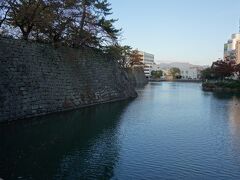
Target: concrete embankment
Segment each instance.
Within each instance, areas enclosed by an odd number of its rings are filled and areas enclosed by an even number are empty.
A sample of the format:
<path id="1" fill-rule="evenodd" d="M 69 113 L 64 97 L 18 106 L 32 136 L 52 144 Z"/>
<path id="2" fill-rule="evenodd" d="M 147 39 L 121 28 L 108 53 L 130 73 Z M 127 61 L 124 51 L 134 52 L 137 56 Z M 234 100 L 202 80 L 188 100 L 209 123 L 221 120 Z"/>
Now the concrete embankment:
<path id="1" fill-rule="evenodd" d="M 68 110 L 74 109 L 91 105 L 113 101 L 121 100 L 137 96 L 134 87 L 130 81 L 128 73 L 118 67 L 117 63 L 109 59 L 99 52 L 91 50 L 82 50 L 63 47 L 55 49 L 51 45 L 32 43 L 6 38 L 0 38 L 0 122 L 21 119 Z"/>

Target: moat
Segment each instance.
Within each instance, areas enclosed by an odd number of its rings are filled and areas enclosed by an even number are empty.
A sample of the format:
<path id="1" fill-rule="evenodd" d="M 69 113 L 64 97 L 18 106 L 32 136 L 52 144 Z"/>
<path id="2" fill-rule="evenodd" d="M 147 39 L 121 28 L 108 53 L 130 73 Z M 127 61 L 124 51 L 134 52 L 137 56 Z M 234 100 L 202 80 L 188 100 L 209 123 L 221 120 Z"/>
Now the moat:
<path id="1" fill-rule="evenodd" d="M 16 123 L 0 125 L 0 177 L 4 179 L 130 179 L 240 179 L 240 96 L 231 94 L 219 94 L 202 91 L 200 83 L 161 82 L 153 82 L 138 91 L 139 97 L 133 100 L 99 105 L 79 110 L 50 115 Z"/>

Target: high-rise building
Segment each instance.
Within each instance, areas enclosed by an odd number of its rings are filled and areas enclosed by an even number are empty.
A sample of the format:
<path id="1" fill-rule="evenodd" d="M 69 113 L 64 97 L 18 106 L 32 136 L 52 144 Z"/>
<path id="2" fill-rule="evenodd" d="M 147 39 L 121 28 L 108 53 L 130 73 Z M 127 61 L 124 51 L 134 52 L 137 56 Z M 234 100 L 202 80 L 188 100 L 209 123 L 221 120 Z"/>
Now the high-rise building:
<path id="1" fill-rule="evenodd" d="M 233 34 L 231 38 L 232 39 L 229 39 L 227 43 L 224 44 L 224 59 L 228 58 L 227 57 L 231 59 L 233 59 L 237 58 L 238 55 L 239 57 L 240 58 L 239 54 L 240 52 L 236 52 L 239 50 L 240 50 L 239 44 L 240 40 L 240 33 L 235 33 L 237 34 Z M 239 62 L 240 60 L 239 58 Z M 236 61 L 238 61 L 237 59 Z"/>
<path id="2" fill-rule="evenodd" d="M 146 77 L 149 78 L 151 75 L 151 70 L 154 63 L 154 55 L 152 54 L 141 51 L 139 51 L 139 55 L 140 53 L 142 60 L 143 65 L 144 63 L 144 72 Z"/>
<path id="3" fill-rule="evenodd" d="M 236 59 L 236 63 L 239 64 L 240 64 L 240 40 L 238 40 L 236 44 L 236 51 L 235 49 L 236 53 L 235 51 Z"/>
<path id="4" fill-rule="evenodd" d="M 227 43 L 224 44 L 224 60 L 228 59 L 227 58 L 231 60 L 235 60 L 238 65 L 240 62 L 240 20 L 239 23 L 239 33 L 232 34 L 231 40 L 230 38 Z"/>

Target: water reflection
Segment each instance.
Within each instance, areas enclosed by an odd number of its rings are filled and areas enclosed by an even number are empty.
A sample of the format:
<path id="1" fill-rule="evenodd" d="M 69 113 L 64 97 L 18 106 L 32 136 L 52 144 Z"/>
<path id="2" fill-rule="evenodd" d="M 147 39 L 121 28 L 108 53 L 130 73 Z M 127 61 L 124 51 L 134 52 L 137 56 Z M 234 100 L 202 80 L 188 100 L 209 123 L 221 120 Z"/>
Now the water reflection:
<path id="1" fill-rule="evenodd" d="M 229 118 L 230 128 L 233 138 L 234 142 L 232 143 L 236 145 L 236 147 L 240 147 L 240 141 L 239 143 L 240 133 L 240 99 L 236 97 L 233 97 L 232 101 L 229 104 Z M 238 149 L 239 151 L 240 149 L 240 148 Z"/>
<path id="2" fill-rule="evenodd" d="M 229 118 L 225 118 L 229 121 L 230 129 L 231 131 L 233 136 L 238 136 L 236 137 L 240 138 L 240 101 L 240 96 L 239 94 L 227 93 L 213 93 L 213 95 L 217 100 L 221 100 L 222 103 L 218 105 L 218 108 L 221 104 L 222 109 L 222 113 L 228 117 Z M 215 110 L 214 110 L 215 112 L 217 111 Z M 224 111 L 223 109 L 224 107 Z M 216 104 L 215 105 L 216 107 Z M 228 114 L 225 114 L 226 113 Z"/>
<path id="3" fill-rule="evenodd" d="M 121 102 L 103 105 L 72 112 L 49 116 L 32 121 L 21 123 L 0 128 L 0 177 L 7 179 L 15 179 L 19 177 L 25 179 L 152 179 L 240 179 L 240 118 L 239 114 L 240 98 L 235 94 L 202 92 L 200 84 L 193 83 L 176 83 L 160 82 L 158 83 L 150 83 L 142 89 L 137 90 L 140 96 L 131 102 Z"/>
<path id="4" fill-rule="evenodd" d="M 215 109 L 212 112 L 219 115 L 217 116 L 219 117 L 217 120 L 218 124 L 215 124 L 215 128 L 220 127 L 218 132 L 224 135 L 221 136 L 224 137 L 224 141 L 221 142 L 221 145 L 225 143 L 225 147 L 221 147 L 227 149 L 230 154 L 234 157 L 234 161 L 236 161 L 236 163 L 240 163 L 240 159 L 239 155 L 240 149 L 240 140 L 239 142 L 240 136 L 240 96 L 239 94 L 229 93 L 213 93 L 214 98 L 215 97 L 214 101 L 216 101 L 212 104 L 215 106 L 211 108 Z M 225 128 L 229 128 L 229 131 L 223 131 L 223 125 L 225 124 Z"/>
<path id="5" fill-rule="evenodd" d="M 240 99 L 236 97 L 233 97 L 232 101 L 229 104 L 230 113 L 229 114 L 229 118 L 234 135 L 235 134 L 236 134 L 240 135 Z"/>
<path id="6" fill-rule="evenodd" d="M 215 93 L 211 93 L 209 94 L 214 94 L 212 95 L 218 99 L 222 99 L 231 100 L 233 97 L 240 98 L 240 94 L 238 93 L 231 93 L 217 92 L 213 92 Z"/>
<path id="7" fill-rule="evenodd" d="M 119 146 L 117 133 L 120 122 L 119 118 L 129 102 L 122 102 L 118 103 L 114 103 L 88 108 L 78 111 L 63 113 L 60 115 L 53 115 L 41 118 L 36 118 L 32 121 L 10 125 L 5 125 L 0 128 L 0 140 L 1 144 L 0 153 L 0 177 L 7 179 L 14 179 L 18 178 L 29 179 L 58 179 L 61 177 L 65 179 L 84 179 L 90 175 L 94 178 L 100 179 L 104 177 L 109 179 L 112 175 L 114 166 L 118 159 Z"/>

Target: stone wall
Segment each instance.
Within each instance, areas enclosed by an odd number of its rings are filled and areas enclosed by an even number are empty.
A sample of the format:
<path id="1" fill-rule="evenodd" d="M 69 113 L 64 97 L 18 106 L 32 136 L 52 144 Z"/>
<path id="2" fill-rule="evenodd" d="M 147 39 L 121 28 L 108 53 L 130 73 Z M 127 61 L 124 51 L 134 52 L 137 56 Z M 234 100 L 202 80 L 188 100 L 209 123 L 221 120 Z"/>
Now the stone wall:
<path id="1" fill-rule="evenodd" d="M 134 87 L 140 87 L 146 85 L 148 82 L 148 80 L 145 75 L 144 72 L 143 68 L 139 66 L 134 66 L 136 67 L 132 67 L 132 68 L 127 70 L 129 78 Z"/>
<path id="2" fill-rule="evenodd" d="M 91 50 L 81 50 L 64 47 L 55 49 L 50 45 L 33 43 L 20 41 L 7 38 L 0 38 L 0 122 L 26 118 L 51 113 L 78 108 L 95 104 L 125 99 L 131 97 L 136 97 L 136 93 L 128 78 L 127 73 L 119 68 L 117 64 L 105 57 L 101 53 Z"/>

